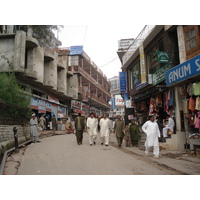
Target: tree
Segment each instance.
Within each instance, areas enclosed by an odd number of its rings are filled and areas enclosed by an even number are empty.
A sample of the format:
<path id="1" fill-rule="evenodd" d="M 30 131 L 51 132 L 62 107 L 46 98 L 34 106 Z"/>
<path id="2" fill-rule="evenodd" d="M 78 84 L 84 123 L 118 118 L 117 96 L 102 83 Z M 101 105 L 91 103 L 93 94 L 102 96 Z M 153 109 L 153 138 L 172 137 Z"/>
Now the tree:
<path id="1" fill-rule="evenodd" d="M 16 25 L 16 29 L 19 30 L 27 31 L 29 27 L 32 28 L 33 32 L 33 37 L 37 39 L 39 43 L 42 47 L 51 47 L 52 44 L 51 43 L 52 39 L 55 37 L 53 31 L 54 30 L 59 30 L 64 27 L 61 25 Z"/>

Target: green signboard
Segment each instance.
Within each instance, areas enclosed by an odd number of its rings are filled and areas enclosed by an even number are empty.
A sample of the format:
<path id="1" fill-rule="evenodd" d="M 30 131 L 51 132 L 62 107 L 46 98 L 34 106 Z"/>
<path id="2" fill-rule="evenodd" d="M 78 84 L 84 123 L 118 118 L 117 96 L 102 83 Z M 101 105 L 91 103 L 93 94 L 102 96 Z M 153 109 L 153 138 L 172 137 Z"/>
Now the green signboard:
<path id="1" fill-rule="evenodd" d="M 169 61 L 169 57 L 168 52 L 161 51 L 157 51 L 157 56 L 159 64 L 160 63 L 168 63 Z"/>
<path id="2" fill-rule="evenodd" d="M 153 85 L 155 85 L 159 83 L 164 80 L 165 80 L 165 72 L 172 68 L 172 65 L 169 63 L 165 65 L 154 73 L 153 74 Z"/>

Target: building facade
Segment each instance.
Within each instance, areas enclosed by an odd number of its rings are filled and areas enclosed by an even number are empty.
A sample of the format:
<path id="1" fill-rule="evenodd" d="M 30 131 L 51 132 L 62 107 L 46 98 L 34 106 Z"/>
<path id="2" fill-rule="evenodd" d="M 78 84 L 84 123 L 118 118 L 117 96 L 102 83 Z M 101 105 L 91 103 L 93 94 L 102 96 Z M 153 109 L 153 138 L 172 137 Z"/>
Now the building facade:
<path id="1" fill-rule="evenodd" d="M 74 76 L 76 76 L 78 80 L 78 97 L 76 101 L 72 101 L 72 115 L 75 117 L 77 113 L 81 112 L 83 116 L 88 116 L 90 112 L 94 112 L 97 116 L 101 116 L 105 113 L 108 113 L 110 109 L 110 103 L 109 105 L 110 97 L 110 83 L 106 76 L 103 73 L 84 51 L 82 46 L 70 46 L 70 52 L 68 62 L 69 70 L 73 72 Z"/>
<path id="2" fill-rule="evenodd" d="M 189 84 L 199 83 L 200 77 L 198 69 L 192 76 L 183 81 L 179 77 L 176 83 L 168 84 L 169 80 L 168 80 L 167 74 L 176 69 L 176 67 L 194 57 L 197 56 L 196 60 L 191 63 L 192 68 L 196 68 L 193 62 L 196 62 L 196 66 L 200 65 L 198 58 L 200 48 L 199 45 L 199 26 L 168 26 L 161 25 L 157 26 L 145 26 L 144 28 L 127 51 L 122 57 L 122 71 L 127 72 L 128 92 L 129 97 L 133 101 L 134 107 L 134 117 L 141 126 L 148 118 L 148 115 L 156 111 L 161 125 L 163 125 L 163 119 L 165 119 L 168 113 L 175 121 L 175 133 L 167 138 L 165 143 L 160 143 L 165 149 L 184 150 L 185 144 L 188 144 L 188 132 L 190 131 L 195 132 L 194 124 L 189 131 L 188 129 L 188 116 L 185 115 L 183 100 L 185 97 L 188 101 L 190 97 L 188 93 L 183 96 L 180 92 L 184 83 L 185 83 L 185 87 Z M 188 106 L 188 114 L 193 114 L 194 119 L 198 112 L 197 109 L 191 111 Z M 182 77 L 185 72 L 180 68 L 178 73 Z M 196 103 L 197 95 L 193 97 Z M 170 75 L 172 76 L 173 71 Z"/>
<path id="3" fill-rule="evenodd" d="M 16 73 L 17 80 L 26 93 L 31 96 L 31 100 L 30 105 L 33 111 L 39 117 L 43 114 L 47 115 L 49 122 L 52 115 L 55 115 L 58 120 L 64 117 L 70 116 L 71 104 L 71 100 L 78 97 L 78 78 L 72 74 L 74 73 L 68 71 L 68 60 L 69 50 L 47 49 L 42 48 L 38 43 L 36 39 L 32 37 L 32 33 L 29 29 L 27 33 L 23 31 L 19 31 L 13 32 L 10 31 L 0 34 L 0 65 L 1 67 L 0 72 L 7 72 L 12 71 Z M 7 30 L 10 30 L 8 25 Z"/>

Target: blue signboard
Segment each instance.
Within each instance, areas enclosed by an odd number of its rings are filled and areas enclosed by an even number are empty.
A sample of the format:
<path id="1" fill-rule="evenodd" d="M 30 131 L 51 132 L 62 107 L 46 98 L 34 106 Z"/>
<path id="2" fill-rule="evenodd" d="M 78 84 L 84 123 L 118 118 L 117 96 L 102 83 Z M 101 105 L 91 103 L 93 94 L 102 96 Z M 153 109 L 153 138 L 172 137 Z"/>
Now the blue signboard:
<path id="1" fill-rule="evenodd" d="M 199 74 L 200 76 L 200 55 L 197 56 L 175 67 L 171 69 L 166 72 L 165 71 L 166 81 L 166 85 L 169 86 L 171 85 L 182 81 L 197 75 Z"/>
<path id="2" fill-rule="evenodd" d="M 119 72 L 120 86 L 120 93 L 126 93 L 126 72 Z"/>
<path id="3" fill-rule="evenodd" d="M 111 104 L 112 110 L 114 110 L 116 106 L 115 103 L 115 98 L 111 98 Z"/>
<path id="4" fill-rule="evenodd" d="M 70 46 L 70 55 L 82 55 L 83 53 L 83 46 Z"/>

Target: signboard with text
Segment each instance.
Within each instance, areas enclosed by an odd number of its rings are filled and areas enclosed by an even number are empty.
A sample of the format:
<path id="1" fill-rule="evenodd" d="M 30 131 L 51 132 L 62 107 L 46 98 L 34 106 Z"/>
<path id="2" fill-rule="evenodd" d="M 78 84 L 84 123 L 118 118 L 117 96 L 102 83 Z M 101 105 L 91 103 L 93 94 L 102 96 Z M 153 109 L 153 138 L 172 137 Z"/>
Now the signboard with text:
<path id="1" fill-rule="evenodd" d="M 126 72 L 119 72 L 120 86 L 120 93 L 126 93 L 126 85 L 127 87 L 126 78 Z"/>
<path id="2" fill-rule="evenodd" d="M 169 70 L 165 73 L 166 79 L 166 85 L 169 86 L 174 84 L 185 80 L 191 77 L 198 75 L 200 75 L 200 55 L 197 56 L 173 68 Z"/>
<path id="3" fill-rule="evenodd" d="M 82 55 L 83 53 L 83 46 L 70 46 L 70 55 Z"/>

